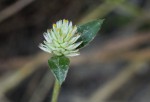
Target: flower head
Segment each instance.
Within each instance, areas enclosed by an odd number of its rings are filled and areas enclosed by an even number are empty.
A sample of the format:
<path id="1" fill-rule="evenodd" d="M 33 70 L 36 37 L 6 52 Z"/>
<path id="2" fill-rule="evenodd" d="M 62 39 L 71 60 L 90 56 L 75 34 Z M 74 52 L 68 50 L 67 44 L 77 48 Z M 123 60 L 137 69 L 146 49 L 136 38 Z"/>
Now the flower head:
<path id="1" fill-rule="evenodd" d="M 77 27 L 72 25 L 72 22 L 64 19 L 65 20 L 60 20 L 55 23 L 57 24 L 53 24 L 53 28 L 52 29 L 48 29 L 43 35 L 45 39 L 44 42 L 44 44 L 41 43 L 39 46 L 39 48 L 49 53 L 52 53 L 59 56 L 61 55 L 70 56 L 75 56 L 79 55 L 79 49 L 76 48 L 83 42 L 77 42 L 77 41 L 80 36 L 77 32 Z"/>

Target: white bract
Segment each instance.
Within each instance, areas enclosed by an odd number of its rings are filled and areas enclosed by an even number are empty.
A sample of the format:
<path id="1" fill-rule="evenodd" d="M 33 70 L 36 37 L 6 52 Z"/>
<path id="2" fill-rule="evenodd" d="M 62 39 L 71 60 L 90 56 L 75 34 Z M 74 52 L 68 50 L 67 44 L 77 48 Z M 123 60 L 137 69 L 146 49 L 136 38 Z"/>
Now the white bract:
<path id="1" fill-rule="evenodd" d="M 75 56 L 79 55 L 79 49 L 76 48 L 83 42 L 81 41 L 82 42 L 77 42 L 78 38 L 79 40 L 80 34 L 77 33 L 77 27 L 72 25 L 72 22 L 64 19 L 65 20 L 60 20 L 55 23 L 57 24 L 53 24 L 53 28 L 52 29 L 48 29 L 47 32 L 46 32 L 43 34 L 45 39 L 43 45 L 42 42 L 39 46 L 40 49 L 49 53 L 52 53 L 59 56 L 61 55 L 70 56 Z"/>

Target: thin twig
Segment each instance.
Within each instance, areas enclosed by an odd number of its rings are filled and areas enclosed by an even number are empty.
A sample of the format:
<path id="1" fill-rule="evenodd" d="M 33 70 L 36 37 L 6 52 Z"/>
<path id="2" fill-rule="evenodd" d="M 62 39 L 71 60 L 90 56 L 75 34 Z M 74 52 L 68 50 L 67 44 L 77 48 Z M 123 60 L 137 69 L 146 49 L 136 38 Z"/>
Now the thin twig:
<path id="1" fill-rule="evenodd" d="M 108 14 L 116 8 L 125 1 L 123 0 L 118 0 L 118 3 L 112 3 L 114 2 L 110 0 L 109 2 L 106 1 L 98 6 L 99 7 L 96 7 L 92 10 L 90 11 L 82 17 L 79 21 L 80 25 L 81 24 L 93 19 L 98 19 L 99 17 L 103 17 Z"/>
<path id="2" fill-rule="evenodd" d="M 4 94 L 9 90 L 13 88 L 21 82 L 22 82 L 23 78 L 24 79 L 33 73 L 38 67 L 40 65 L 44 63 L 46 63 L 46 61 L 48 58 L 48 56 L 46 54 L 40 53 L 36 56 L 31 56 L 34 58 L 32 59 L 23 66 L 22 68 L 5 79 L 3 80 L 1 80 L 0 87 L 0 93 Z M 8 13 L 7 15 L 7 13 L 3 11 L 0 14 L 0 18 L 1 16 L 2 15 L 6 15 L 1 17 L 3 18 L 0 19 L 0 22 L 4 20 L 12 15 L 16 13 L 20 10 L 21 7 L 21 9 L 25 6 L 20 6 L 19 9 L 17 8 L 19 10 L 13 10 L 13 12 L 12 13 Z M 87 16 L 83 17 L 83 19 L 80 21 L 87 21 L 85 20 L 90 19 L 94 17 L 95 18 L 99 17 L 99 13 L 97 16 L 93 16 L 92 17 L 93 13 L 91 13 L 90 12 L 89 17 L 88 15 L 86 19 L 85 17 Z M 16 5 L 20 4 L 19 5 L 21 4 L 17 3 L 15 4 L 11 6 L 10 6 L 9 10 L 7 7 L 6 11 L 8 10 L 9 12 L 11 7 L 11 10 L 14 6 L 14 5 L 18 4 Z M 136 44 L 140 44 L 138 42 L 134 41 L 137 42 L 132 45 L 131 46 L 132 47 L 136 45 Z M 128 45 L 129 44 L 129 45 L 134 42 L 131 42 L 131 43 L 128 43 L 126 47 L 127 49 Z M 119 47 L 119 49 L 123 48 L 124 46 L 125 45 L 121 45 L 119 46 L 123 46 L 123 47 Z M 72 63 L 78 63 L 77 59 L 75 62 Z M 20 0 L 20 2 L 22 1 L 26 1 L 24 0 Z M 112 10 L 111 8 L 108 13 Z M 106 6 L 105 6 L 106 8 L 108 7 Z M 95 11 L 97 9 L 96 7 Z M 96 11 L 95 15 L 97 13 Z M 92 15 L 90 17 L 90 14 Z M 115 49 L 117 48 L 112 48 Z M 29 0 L 27 0 L 25 0 L 27 1 Z M 147 37 L 146 39 L 148 39 Z M 33 0 L 30 0 L 31 1 Z"/>
<path id="3" fill-rule="evenodd" d="M 48 56 L 45 54 L 41 53 L 32 57 L 34 57 L 34 58 L 30 60 L 29 61 L 29 62 L 24 65 L 20 70 L 18 70 L 7 77 L 0 80 L 1 84 L 0 82 L 0 95 L 5 93 L 9 90 L 13 88 L 21 82 L 26 78 L 31 75 L 34 71 L 38 69 L 41 64 L 45 63 L 47 62 L 45 62 L 47 58 L 48 60 Z M 44 59 L 41 59 L 42 58 Z"/>
<path id="4" fill-rule="evenodd" d="M 72 62 L 72 64 L 80 63 L 84 63 L 84 61 L 90 60 L 91 58 L 89 60 L 88 55 L 89 56 L 93 58 L 97 61 L 101 61 L 105 62 L 107 60 L 111 61 L 113 59 L 111 58 L 115 59 L 119 58 L 117 56 L 121 57 L 119 56 L 121 55 L 117 53 L 119 52 L 122 53 L 122 51 L 126 51 L 131 48 L 133 48 L 144 43 L 148 43 L 150 38 L 150 32 L 145 33 L 134 34 L 132 34 L 137 36 L 132 36 L 127 38 L 121 37 L 123 38 L 117 37 L 119 38 L 114 38 L 107 42 L 102 45 L 105 46 L 101 48 L 97 48 L 96 50 L 90 52 L 89 51 L 87 55 L 85 54 L 80 54 L 82 55 L 75 58 L 73 58 L 71 62 Z M 33 60 L 37 60 L 32 57 L 34 56 L 29 56 L 29 57 L 25 59 L 23 58 L 14 58 L 13 60 L 3 61 L 1 60 L 0 62 L 2 62 L 4 63 L 1 63 L 1 67 L 7 67 L 12 66 L 10 67 L 18 69 L 18 66 L 19 68 L 22 63 L 22 65 L 24 64 L 25 66 L 27 62 L 28 64 L 28 61 Z M 38 55 L 44 55 L 40 57 L 42 58 L 40 59 L 44 59 L 49 58 L 45 55 L 48 55 L 42 52 L 37 54 Z M 130 58 L 132 57 L 128 57 L 128 59 Z M 126 57 L 125 55 L 124 57 Z M 19 64 L 20 62 L 21 64 Z"/>
<path id="5" fill-rule="evenodd" d="M 31 97 L 29 102 L 43 102 L 45 98 L 49 92 L 49 91 L 52 87 L 54 80 L 51 73 L 49 72 L 51 71 L 47 71 L 43 77 L 41 81 L 35 90 L 32 96 Z"/>
<path id="6" fill-rule="evenodd" d="M 106 100 L 107 99 L 117 90 L 125 83 L 130 79 L 134 76 L 133 75 L 141 70 L 142 70 L 143 67 L 142 67 L 145 62 L 146 61 L 150 59 L 150 56 L 146 56 L 141 59 L 141 56 L 140 58 L 138 54 L 134 59 L 130 65 L 125 68 L 124 69 L 124 70 L 119 73 L 115 78 L 104 85 L 103 86 L 103 87 L 98 88 L 96 92 L 90 97 L 89 102 L 105 102 Z"/>
<path id="7" fill-rule="evenodd" d="M 7 19 L 21 10 L 25 7 L 33 2 L 35 0 L 17 0 L 17 2 L 8 7 L 0 12 L 0 23 L 5 20 Z"/>
<path id="8" fill-rule="evenodd" d="M 150 35 L 146 34 L 144 35 L 147 35 L 143 37 L 139 35 L 136 39 L 136 37 L 132 37 L 129 39 L 122 41 L 124 40 L 120 40 L 123 42 L 115 42 L 113 43 L 117 45 L 116 46 L 112 46 L 112 43 L 113 41 L 109 43 L 107 43 L 105 47 L 101 49 L 97 50 L 96 49 L 94 53 L 92 52 L 88 52 L 88 54 L 84 54 L 76 58 L 72 59 L 72 64 L 76 64 L 83 63 L 86 61 L 89 61 L 94 62 L 89 59 L 91 59 L 95 61 L 104 61 L 104 60 L 112 58 L 114 59 L 116 55 L 113 57 L 114 53 L 118 53 L 117 51 L 121 52 L 120 49 L 121 51 L 124 47 L 124 50 L 130 48 L 131 48 L 141 43 L 143 43 L 143 39 L 145 41 L 149 41 Z M 17 71 L 11 75 L 3 79 L 1 79 L 0 88 L 0 93 L 5 93 L 9 90 L 13 88 L 21 82 L 26 78 L 32 74 L 36 69 L 37 71 L 38 66 L 39 66 L 45 63 L 49 56 L 46 56 L 48 55 L 44 53 L 40 53 L 31 57 L 34 59 L 31 59 L 21 68 Z M 135 58 L 130 54 L 129 58 Z M 149 53 L 145 53 L 148 54 L 150 54 Z M 149 50 L 147 51 L 149 52 Z M 147 54 L 146 56 L 148 56 Z M 126 55 L 125 57 L 127 57 Z M 126 42 L 127 41 L 129 42 Z"/>

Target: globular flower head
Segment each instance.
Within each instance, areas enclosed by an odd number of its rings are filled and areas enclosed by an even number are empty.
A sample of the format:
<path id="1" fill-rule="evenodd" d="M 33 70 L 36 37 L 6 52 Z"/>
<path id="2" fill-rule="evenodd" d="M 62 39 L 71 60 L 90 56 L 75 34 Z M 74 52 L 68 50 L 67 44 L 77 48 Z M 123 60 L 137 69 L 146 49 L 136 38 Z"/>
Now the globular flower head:
<path id="1" fill-rule="evenodd" d="M 47 32 L 46 32 L 43 34 L 45 39 L 42 45 L 42 42 L 39 46 L 39 48 L 49 53 L 51 53 L 59 56 L 63 55 L 68 56 L 75 56 L 79 55 L 79 49 L 76 48 L 83 42 L 77 42 L 78 38 L 79 40 L 80 34 L 77 33 L 77 27 L 72 25 L 72 22 L 64 19 L 65 20 L 60 20 L 55 23 L 57 24 L 53 24 L 53 28 L 52 29 L 48 29 Z"/>

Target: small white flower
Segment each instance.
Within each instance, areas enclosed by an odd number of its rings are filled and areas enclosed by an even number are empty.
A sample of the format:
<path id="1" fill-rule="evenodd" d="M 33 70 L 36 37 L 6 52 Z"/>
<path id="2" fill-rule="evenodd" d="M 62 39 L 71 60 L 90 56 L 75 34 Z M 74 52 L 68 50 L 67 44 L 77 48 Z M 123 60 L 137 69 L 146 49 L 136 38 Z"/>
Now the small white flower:
<path id="1" fill-rule="evenodd" d="M 82 41 L 80 42 L 76 42 L 80 36 L 77 32 L 77 28 L 76 26 L 72 26 L 72 22 L 64 19 L 65 20 L 60 20 L 55 23 L 57 24 L 53 24 L 53 28 L 52 29 L 48 29 L 47 32 L 46 32 L 43 34 L 45 39 L 44 44 L 41 43 L 39 46 L 39 48 L 49 53 L 52 53 L 59 56 L 61 55 L 70 56 L 75 56 L 79 55 L 79 49 L 76 48 L 82 43 Z"/>

